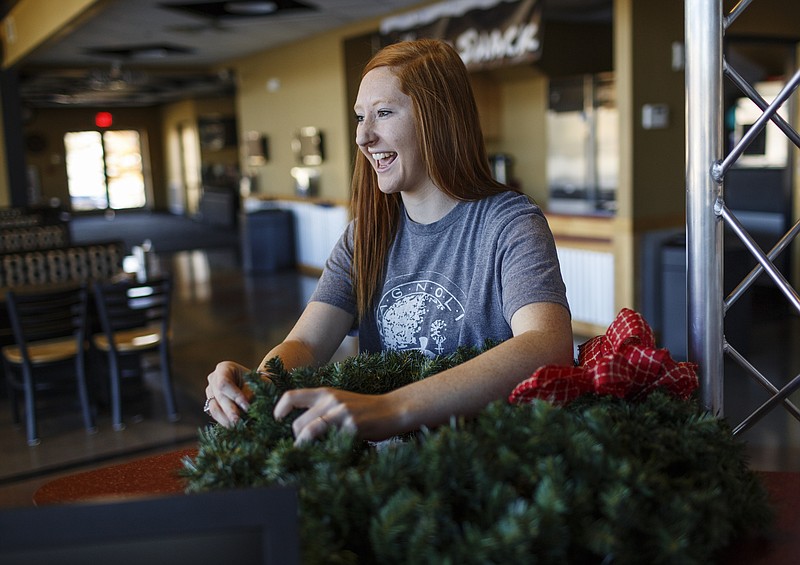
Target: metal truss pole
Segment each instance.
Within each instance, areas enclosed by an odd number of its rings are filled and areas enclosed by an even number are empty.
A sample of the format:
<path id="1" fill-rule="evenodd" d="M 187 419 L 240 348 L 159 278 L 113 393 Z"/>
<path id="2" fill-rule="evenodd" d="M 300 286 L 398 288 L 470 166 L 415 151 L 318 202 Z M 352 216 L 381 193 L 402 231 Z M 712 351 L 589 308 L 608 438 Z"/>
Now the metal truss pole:
<path id="1" fill-rule="evenodd" d="M 723 299 L 723 223 L 718 213 L 721 202 L 722 185 L 715 180 L 713 172 L 722 155 L 722 44 L 723 24 L 721 0 L 685 0 L 686 84 L 686 143 L 687 273 L 687 318 L 689 359 L 699 365 L 701 398 L 704 404 L 712 413 L 723 415 L 724 336 L 723 331 L 724 304 Z"/>

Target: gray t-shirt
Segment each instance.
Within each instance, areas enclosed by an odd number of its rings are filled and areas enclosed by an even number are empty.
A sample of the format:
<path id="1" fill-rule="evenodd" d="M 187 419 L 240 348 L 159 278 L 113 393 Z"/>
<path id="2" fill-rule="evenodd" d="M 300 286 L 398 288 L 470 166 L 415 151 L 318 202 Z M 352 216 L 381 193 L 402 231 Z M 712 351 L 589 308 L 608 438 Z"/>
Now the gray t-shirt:
<path id="1" fill-rule="evenodd" d="M 358 328 L 359 346 L 362 352 L 376 352 L 384 350 L 420 350 L 430 356 L 450 353 L 460 345 L 481 346 L 487 338 L 502 341 L 512 337 L 510 322 L 512 316 L 520 307 L 537 302 L 554 302 L 569 308 L 552 234 L 541 210 L 524 195 L 509 191 L 473 202 L 460 202 L 443 219 L 431 224 L 415 224 L 403 211 L 397 235 L 390 249 L 385 279 L 371 315 L 362 320 Z M 355 315 L 356 308 L 350 275 L 352 254 L 353 226 L 351 222 L 332 251 L 311 301 L 319 301 L 339 307 Z"/>

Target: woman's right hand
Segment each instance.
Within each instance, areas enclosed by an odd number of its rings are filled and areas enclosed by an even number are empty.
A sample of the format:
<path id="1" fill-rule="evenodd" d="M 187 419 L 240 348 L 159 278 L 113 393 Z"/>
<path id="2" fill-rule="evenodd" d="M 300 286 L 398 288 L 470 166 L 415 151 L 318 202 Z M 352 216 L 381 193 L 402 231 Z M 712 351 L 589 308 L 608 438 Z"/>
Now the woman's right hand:
<path id="1" fill-rule="evenodd" d="M 229 360 L 218 363 L 214 371 L 207 376 L 208 385 L 206 389 L 206 413 L 223 426 L 230 427 L 238 421 L 242 412 L 247 412 L 252 392 L 245 386 L 243 377 L 250 369 Z"/>

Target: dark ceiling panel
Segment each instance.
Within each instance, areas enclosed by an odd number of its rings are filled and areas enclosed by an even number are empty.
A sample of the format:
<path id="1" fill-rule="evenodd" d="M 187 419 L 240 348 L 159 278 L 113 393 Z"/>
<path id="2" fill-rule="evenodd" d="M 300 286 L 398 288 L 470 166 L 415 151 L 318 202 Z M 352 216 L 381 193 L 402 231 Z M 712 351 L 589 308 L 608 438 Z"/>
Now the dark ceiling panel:
<path id="1" fill-rule="evenodd" d="M 211 19 L 266 17 L 283 12 L 289 10 L 317 10 L 313 7 L 295 0 L 280 0 L 262 1 L 256 0 L 246 1 L 228 1 L 185 3 L 161 3 L 161 7 L 180 11 Z"/>
<path id="2" fill-rule="evenodd" d="M 191 54 L 194 50 L 190 48 L 169 44 L 155 44 L 126 45 L 114 47 L 89 47 L 84 50 L 87 54 L 105 56 L 114 59 L 144 59 L 157 58 L 174 55 Z"/>

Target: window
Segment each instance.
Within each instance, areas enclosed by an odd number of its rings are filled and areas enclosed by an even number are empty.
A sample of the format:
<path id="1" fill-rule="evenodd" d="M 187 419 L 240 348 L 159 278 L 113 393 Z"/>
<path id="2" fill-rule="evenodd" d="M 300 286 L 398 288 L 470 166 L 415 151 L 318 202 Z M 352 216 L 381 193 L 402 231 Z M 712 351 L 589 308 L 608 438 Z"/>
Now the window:
<path id="1" fill-rule="evenodd" d="M 138 208 L 146 206 L 146 198 L 142 152 L 139 132 L 132 130 L 110 130 L 103 132 L 93 131 L 69 132 L 64 137 L 68 183 L 72 209 L 76 211 L 88 211 L 92 210 Z"/>

